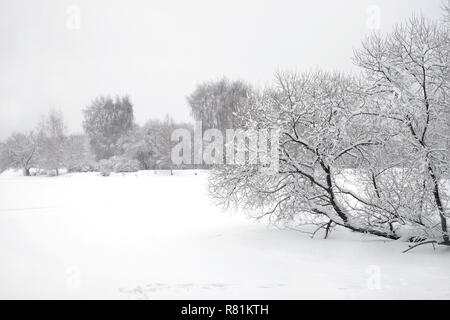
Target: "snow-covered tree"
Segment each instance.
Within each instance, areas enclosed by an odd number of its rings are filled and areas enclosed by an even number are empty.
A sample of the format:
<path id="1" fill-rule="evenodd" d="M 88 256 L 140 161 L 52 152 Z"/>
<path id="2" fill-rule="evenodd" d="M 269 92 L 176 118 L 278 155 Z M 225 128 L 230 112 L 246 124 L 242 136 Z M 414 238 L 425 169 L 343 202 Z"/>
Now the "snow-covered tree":
<path id="1" fill-rule="evenodd" d="M 337 225 L 359 232 L 372 234 L 391 239 L 403 239 L 411 241 L 431 240 L 443 244 L 448 244 L 445 220 L 447 214 L 444 207 L 441 179 L 448 171 L 448 151 L 444 145 L 441 135 L 449 132 L 442 120 L 430 110 L 430 116 L 419 121 L 420 112 L 410 107 L 419 108 L 424 98 L 409 96 L 401 106 L 399 93 L 387 83 L 382 88 L 379 81 L 369 83 L 338 74 L 316 73 L 307 74 L 283 73 L 277 75 L 276 85 L 255 98 L 240 116 L 250 129 L 278 129 L 280 133 L 279 142 L 279 171 L 275 173 L 266 171 L 263 163 L 246 163 L 242 165 L 228 165 L 216 168 L 210 178 L 210 194 L 225 206 L 236 204 L 255 217 L 286 225 L 316 225 L 318 230 L 325 229 L 327 234 L 332 226 Z M 437 87 L 427 97 L 437 105 L 434 110 L 441 116 L 445 116 L 446 109 L 439 107 L 443 101 Z M 414 85 L 412 81 L 406 87 L 414 93 Z M 442 84 L 444 80 L 439 76 L 440 81 L 432 82 Z"/>
<path id="2" fill-rule="evenodd" d="M 90 140 L 90 143 L 97 160 L 106 159 L 117 154 L 119 149 L 118 142 L 126 133 L 134 127 L 134 120 L 133 107 L 128 97 L 118 97 L 114 98 L 108 97 L 99 97 L 93 101 L 91 105 L 84 110 L 84 116 L 83 127 Z"/>
<path id="3" fill-rule="evenodd" d="M 166 115 L 163 121 L 156 120 L 152 120 L 148 121 L 144 127 L 149 138 L 149 142 L 152 146 L 154 163 L 155 163 L 155 168 L 160 169 L 170 169 L 172 174 L 173 166 L 171 159 L 172 142 L 171 139 L 172 132 L 178 127 L 175 122 L 170 116 Z"/>
<path id="4" fill-rule="evenodd" d="M 25 176 L 30 176 L 30 169 L 36 165 L 37 155 L 37 140 L 36 135 L 32 132 L 27 134 L 21 133 L 14 133 L 1 144 L 0 149 L 0 161 L 2 170 L 9 168 L 18 169 L 22 169 Z"/>
<path id="5" fill-rule="evenodd" d="M 67 138 L 64 150 L 64 165 L 69 172 L 84 172 L 93 170 L 95 161 L 94 157 L 90 150 L 89 141 L 86 135 L 69 135 Z"/>
<path id="6" fill-rule="evenodd" d="M 366 126 L 353 116 L 365 102 L 358 83 L 355 79 L 339 74 L 332 74 L 318 72 L 309 74 L 281 73 L 277 75 L 275 87 L 267 90 L 250 105 L 245 110 L 243 122 L 247 123 L 247 128 L 258 129 L 278 129 L 280 133 L 279 142 L 279 171 L 275 174 L 264 169 L 264 163 L 236 165 L 228 165 L 215 169 L 210 180 L 210 194 L 224 205 L 236 204 L 242 207 L 250 214 L 258 218 L 266 217 L 275 223 L 313 224 L 328 231 L 332 225 L 339 225 L 355 231 L 377 235 L 392 239 L 401 238 L 394 230 L 390 230 L 380 217 L 386 212 L 380 210 L 379 214 L 372 214 L 373 207 L 363 191 L 352 190 L 345 179 L 358 179 L 358 173 L 347 169 L 349 163 L 357 164 L 362 172 L 371 162 L 371 149 L 383 144 L 386 138 L 378 132 L 374 126 Z"/>
<path id="7" fill-rule="evenodd" d="M 361 114 L 365 117 L 370 116 L 374 119 L 384 119 L 387 127 L 396 131 L 396 141 L 402 148 L 402 173 L 400 177 L 390 176 L 387 182 L 391 185 L 392 191 L 399 194 L 398 198 L 403 198 L 403 220 L 415 221 L 417 226 L 423 226 L 423 237 L 438 240 L 450 246 L 447 221 L 450 214 L 446 203 L 443 179 L 449 175 L 450 153 L 449 145 L 450 127 L 450 110 L 449 105 L 450 81 L 450 42 L 448 28 L 444 23 L 432 22 L 420 17 L 414 17 L 404 24 L 396 26 L 393 32 L 387 35 L 373 35 L 364 42 L 362 49 L 357 51 L 355 57 L 356 62 L 365 72 L 365 76 L 369 84 L 367 91 L 372 100 Z M 404 183 L 409 184 L 409 188 L 401 188 Z"/>
<path id="8" fill-rule="evenodd" d="M 6 150 L 5 143 L 2 141 L 0 141 L 0 173 L 1 173 L 8 169 L 8 160 L 6 156 Z"/>
<path id="9" fill-rule="evenodd" d="M 444 16 L 444 23 L 447 23 L 447 28 L 450 28 L 450 1 L 448 0 L 443 0 L 442 3 L 442 8 Z"/>
<path id="10" fill-rule="evenodd" d="M 120 156 L 138 161 L 141 169 L 174 169 L 175 167 L 172 162 L 171 157 L 172 148 L 174 144 L 171 140 L 172 133 L 175 129 L 182 128 L 192 131 L 192 125 L 185 123 L 177 123 L 167 114 L 163 120 L 150 120 L 142 127 L 137 125 L 119 140 L 120 150 Z M 181 166 L 176 166 L 177 169 Z"/>
<path id="11" fill-rule="evenodd" d="M 245 103 L 252 91 L 251 86 L 242 81 L 230 81 L 225 78 L 217 81 L 210 81 L 199 84 L 191 95 L 187 97 L 188 102 L 191 109 L 191 113 L 195 120 L 203 122 L 203 128 L 214 128 L 222 130 L 233 128 L 236 124 L 235 115 L 238 111 Z"/>
<path id="12" fill-rule="evenodd" d="M 135 125 L 135 127 L 126 134 L 120 139 L 118 143 L 120 146 L 121 151 L 121 155 L 129 159 L 133 159 L 139 162 L 140 169 L 145 170 L 151 169 L 155 167 L 156 161 L 155 155 L 156 153 L 153 141 L 146 128 Z"/>
<path id="13" fill-rule="evenodd" d="M 47 117 L 43 119 L 39 126 L 38 137 L 38 163 L 40 168 L 50 170 L 54 170 L 56 175 L 59 175 L 59 169 L 65 166 L 65 155 L 67 139 L 66 133 L 67 129 L 63 119 L 62 113 L 54 110 L 52 110 Z"/>

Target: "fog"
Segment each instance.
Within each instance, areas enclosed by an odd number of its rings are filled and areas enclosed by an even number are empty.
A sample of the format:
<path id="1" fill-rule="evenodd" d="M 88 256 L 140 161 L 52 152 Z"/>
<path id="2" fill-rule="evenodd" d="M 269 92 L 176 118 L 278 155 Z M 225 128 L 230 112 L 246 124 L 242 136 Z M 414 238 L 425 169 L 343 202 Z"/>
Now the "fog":
<path id="1" fill-rule="evenodd" d="M 82 109 L 98 95 L 129 94 L 133 103 L 137 122 L 142 123 L 151 118 L 162 118 L 167 112 L 179 121 L 191 120 L 185 97 L 193 90 L 198 82 L 223 76 L 248 80 L 255 85 L 262 86 L 271 81 L 274 71 L 285 68 L 301 70 L 320 68 L 353 72 L 352 51 L 369 32 L 388 30 L 397 22 L 408 18 L 414 12 L 433 18 L 440 16 L 439 0 L 362 1 L 358 0 L 336 1 L 329 0 L 315 1 L 137 1 L 87 0 L 83 1 L 40 0 L 0 0 L 0 139 L 16 130 L 24 130 L 35 125 L 48 110 L 54 108 L 62 110 L 71 133 L 81 131 Z"/>

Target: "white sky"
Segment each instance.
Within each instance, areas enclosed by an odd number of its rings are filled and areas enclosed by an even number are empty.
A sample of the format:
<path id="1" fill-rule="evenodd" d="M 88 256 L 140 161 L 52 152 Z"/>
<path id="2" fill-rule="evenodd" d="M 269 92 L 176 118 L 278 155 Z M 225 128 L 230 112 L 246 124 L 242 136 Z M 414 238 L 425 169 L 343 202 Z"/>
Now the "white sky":
<path id="1" fill-rule="evenodd" d="M 374 13 L 369 8 L 375 4 L 380 10 L 380 28 L 388 31 L 394 23 L 400 22 L 414 13 L 421 13 L 432 18 L 440 17 L 440 0 L 296 0 L 251 1 L 243 0 L 176 1 L 134 0 L 0 0 L 0 139 L 14 131 L 32 128 L 50 108 L 62 109 L 71 132 L 81 132 L 82 110 L 96 96 L 104 94 L 129 94 L 134 105 L 137 123 L 143 123 L 150 118 L 162 118 L 167 112 L 180 121 L 191 120 L 185 98 L 200 81 L 224 76 L 244 79 L 261 86 L 270 82 L 276 69 L 308 70 L 314 68 L 348 71 L 355 70 L 351 63 L 352 51 L 370 31 L 368 24 L 373 26 Z M 80 9 L 80 29 L 70 28 L 74 12 L 67 8 L 74 5 Z"/>

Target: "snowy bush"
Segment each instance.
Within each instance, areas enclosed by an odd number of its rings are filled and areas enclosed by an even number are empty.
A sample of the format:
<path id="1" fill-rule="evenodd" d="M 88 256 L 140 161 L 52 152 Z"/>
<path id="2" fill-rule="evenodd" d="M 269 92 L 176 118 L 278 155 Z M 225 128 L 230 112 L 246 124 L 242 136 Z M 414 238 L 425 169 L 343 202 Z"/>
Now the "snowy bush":
<path id="1" fill-rule="evenodd" d="M 113 167 L 113 171 L 117 173 L 120 172 L 135 172 L 140 170 L 140 162 L 134 159 L 127 159 L 129 158 L 114 156 L 116 157 L 109 158 L 112 163 Z"/>
<path id="2" fill-rule="evenodd" d="M 135 172 L 140 170 L 140 163 L 136 160 L 118 156 L 115 156 L 108 159 L 101 160 L 97 166 L 98 171 L 104 176 L 109 176 L 113 172 L 117 173 L 124 172 Z"/>
<path id="3" fill-rule="evenodd" d="M 108 159 L 103 159 L 98 162 L 96 168 L 101 174 L 103 176 L 109 176 L 113 171 L 113 167 L 112 162 Z"/>

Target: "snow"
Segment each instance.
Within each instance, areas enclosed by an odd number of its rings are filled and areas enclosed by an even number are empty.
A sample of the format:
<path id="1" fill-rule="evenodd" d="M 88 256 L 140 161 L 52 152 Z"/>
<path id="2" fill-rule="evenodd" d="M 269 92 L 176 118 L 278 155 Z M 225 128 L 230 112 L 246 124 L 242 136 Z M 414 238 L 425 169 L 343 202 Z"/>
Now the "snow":
<path id="1" fill-rule="evenodd" d="M 0 174 L 0 298 L 117 299 L 324 299 L 406 299 L 450 299 L 450 248 L 422 246 L 406 254 L 401 253 L 408 244 L 352 233 L 343 229 L 334 231 L 327 240 L 293 231 L 281 230 L 246 218 L 238 212 L 224 212 L 213 204 L 206 193 L 207 172 L 176 171 L 174 177 L 166 172 L 149 171 L 101 177 L 98 173 L 67 174 L 57 177 L 23 177 L 12 171 Z"/>

